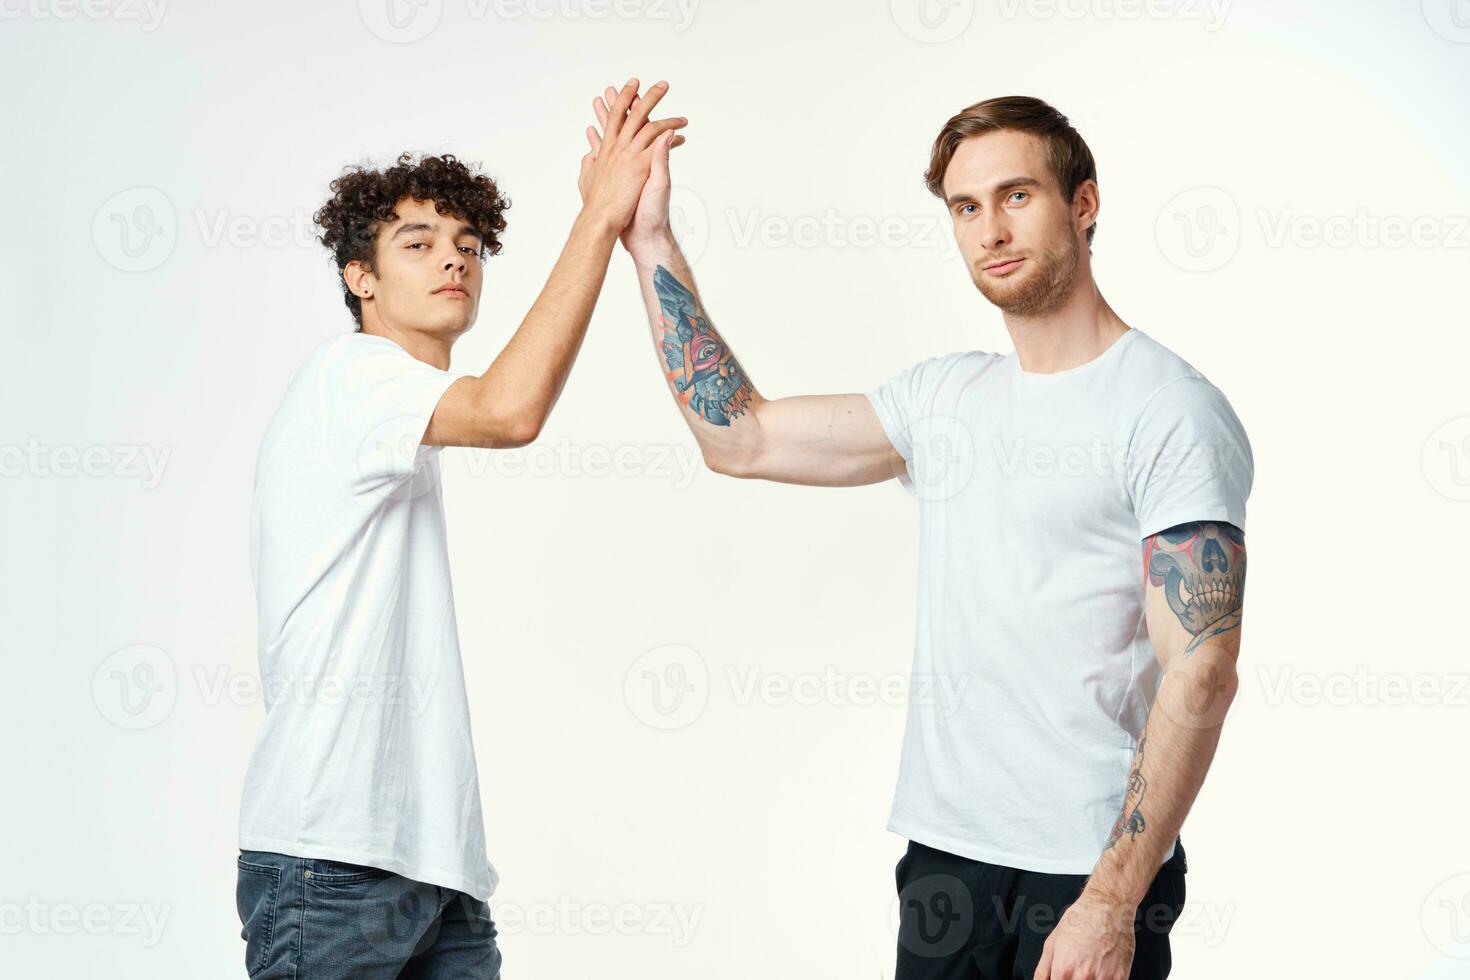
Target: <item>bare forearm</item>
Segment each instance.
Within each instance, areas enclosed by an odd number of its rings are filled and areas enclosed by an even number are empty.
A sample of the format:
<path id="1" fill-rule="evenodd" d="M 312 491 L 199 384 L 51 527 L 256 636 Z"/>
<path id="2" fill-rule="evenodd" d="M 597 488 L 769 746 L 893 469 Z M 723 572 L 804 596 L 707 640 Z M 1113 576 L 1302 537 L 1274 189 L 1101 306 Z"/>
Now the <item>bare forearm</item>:
<path id="1" fill-rule="evenodd" d="M 578 215 L 570 235 L 544 287 L 514 335 L 481 378 L 486 396 L 501 411 L 514 414 L 533 439 L 550 413 L 563 388 L 578 353 L 603 284 L 618 231 L 613 222 L 586 209 Z"/>
<path id="2" fill-rule="evenodd" d="M 1179 831 L 1203 783 L 1217 747 L 1224 715 L 1235 693 L 1237 678 L 1234 658 L 1227 649 L 1206 645 L 1171 660 L 1157 693 L 1131 766 L 1125 803 L 1108 842 L 1088 882 L 1087 892 L 1112 904 L 1133 908 L 1141 901 Z"/>
<path id="3" fill-rule="evenodd" d="M 631 248 L 650 323 L 652 340 L 669 389 L 699 443 L 707 463 L 716 469 L 749 454 L 760 433 L 755 411 L 764 402 L 724 338 L 717 332 L 699 297 L 692 273 L 671 233 L 664 232 Z"/>

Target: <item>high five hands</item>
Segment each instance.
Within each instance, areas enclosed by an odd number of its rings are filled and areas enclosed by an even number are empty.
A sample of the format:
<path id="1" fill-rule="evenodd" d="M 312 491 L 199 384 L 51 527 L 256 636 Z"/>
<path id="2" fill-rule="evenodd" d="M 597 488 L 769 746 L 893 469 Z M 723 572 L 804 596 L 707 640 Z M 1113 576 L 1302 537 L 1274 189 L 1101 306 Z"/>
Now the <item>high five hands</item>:
<path id="1" fill-rule="evenodd" d="M 687 117 L 673 117 L 649 122 L 648 116 L 670 88 L 666 82 L 659 81 L 640 97 L 637 78 L 632 78 L 619 90 L 610 86 L 592 102 L 599 127 L 589 126 L 585 132 L 591 149 L 582 159 L 578 184 L 585 207 L 604 215 L 620 229 L 620 239 L 629 251 L 667 226 L 670 182 L 668 164 L 670 150 L 686 140 L 675 131 L 687 125 Z"/>

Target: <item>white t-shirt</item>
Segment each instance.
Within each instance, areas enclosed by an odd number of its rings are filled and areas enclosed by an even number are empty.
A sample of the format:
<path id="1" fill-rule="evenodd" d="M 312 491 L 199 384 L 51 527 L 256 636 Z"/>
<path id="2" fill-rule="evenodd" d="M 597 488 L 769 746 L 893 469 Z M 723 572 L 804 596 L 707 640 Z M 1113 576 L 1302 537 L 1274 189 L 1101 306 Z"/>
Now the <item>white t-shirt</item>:
<path id="1" fill-rule="evenodd" d="M 240 848 L 368 865 L 486 899 L 499 877 L 486 858 L 484 828 L 450 578 L 438 448 L 420 444 L 437 402 L 458 375 L 422 363 L 388 338 L 356 333 L 336 337 L 318 347 L 292 377 L 259 451 L 251 525 L 251 557 L 259 619 L 259 660 L 267 712 L 247 772 L 241 802 Z"/>
<path id="2" fill-rule="evenodd" d="M 1224 395 L 1186 362 L 1137 329 L 1130 330 L 1089 363 L 1050 375 L 1022 372 L 1017 356 L 963 351 L 921 362 L 868 393 L 889 440 L 908 463 L 900 481 L 919 498 L 921 534 L 914 675 L 890 829 L 912 840 L 972 859 L 1040 872 L 1087 875 L 1093 869 L 1122 806 L 1132 757 L 1161 676 L 1145 625 L 1142 539 L 1179 523 L 1209 520 L 1243 526 L 1254 467 L 1246 434 Z"/>

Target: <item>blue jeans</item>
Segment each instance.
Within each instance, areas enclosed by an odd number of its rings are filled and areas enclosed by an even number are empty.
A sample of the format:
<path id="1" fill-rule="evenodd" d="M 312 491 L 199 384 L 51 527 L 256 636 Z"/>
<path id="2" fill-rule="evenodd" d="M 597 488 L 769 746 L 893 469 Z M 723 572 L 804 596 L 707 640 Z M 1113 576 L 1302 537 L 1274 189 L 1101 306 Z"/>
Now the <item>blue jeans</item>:
<path id="1" fill-rule="evenodd" d="M 235 902 L 242 924 L 247 974 L 250 980 L 450 980 L 499 980 L 501 956 L 496 943 L 496 931 L 485 902 L 458 891 L 413 880 L 379 869 L 329 860 L 300 858 L 271 852 L 240 851 Z"/>

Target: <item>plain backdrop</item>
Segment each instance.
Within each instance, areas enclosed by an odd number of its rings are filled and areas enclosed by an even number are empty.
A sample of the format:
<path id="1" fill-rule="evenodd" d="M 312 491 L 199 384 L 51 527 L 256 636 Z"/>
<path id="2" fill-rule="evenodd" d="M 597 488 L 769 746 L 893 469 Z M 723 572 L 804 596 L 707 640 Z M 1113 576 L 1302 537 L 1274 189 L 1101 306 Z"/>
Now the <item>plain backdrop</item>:
<path id="1" fill-rule="evenodd" d="M 1470 259 L 1470 7 L 1462 0 L 865 0 L 849 3 L 706 0 L 335 0 L 321 4 L 0 0 L 4 212 L 0 264 L 4 796 L 0 812 L 0 971 L 9 976 L 187 978 L 243 976 L 234 869 L 240 779 L 261 717 L 247 530 L 255 450 L 290 373 L 319 342 L 352 326 L 310 218 L 344 164 L 448 151 L 491 172 L 513 200 L 503 255 L 490 260 L 479 322 L 454 350 L 455 370 L 483 371 L 535 298 L 572 222 L 590 100 L 608 82 L 670 80 L 663 113 L 689 115 L 688 144 L 674 152 L 676 219 L 713 317 L 765 395 L 864 390 L 924 357 L 962 349 L 1011 350 L 1000 316 L 974 290 L 921 175 L 938 127 L 962 106 L 996 95 L 1035 94 L 1066 112 L 1098 157 L 1102 203 L 1094 265 L 1102 291 L 1122 317 L 1184 356 L 1226 392 L 1250 434 L 1256 461 L 1241 689 L 1208 780 L 1186 824 L 1189 905 L 1175 932 L 1176 976 L 1470 977 L 1470 850 L 1464 758 L 1470 715 L 1465 609 L 1470 530 L 1470 345 L 1464 291 Z M 893 869 L 904 842 L 886 831 L 913 639 L 917 506 L 897 483 L 837 491 L 734 481 L 705 471 L 660 379 L 630 261 L 618 251 L 571 382 L 536 447 L 495 456 L 446 449 L 443 464 L 455 588 L 507 977 L 892 977 L 895 939 Z"/>

